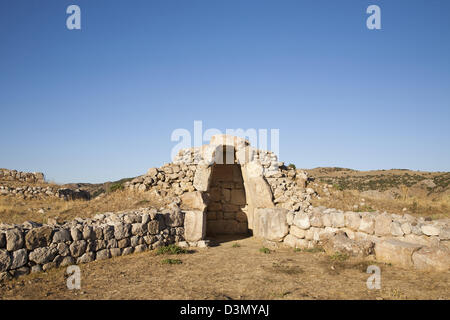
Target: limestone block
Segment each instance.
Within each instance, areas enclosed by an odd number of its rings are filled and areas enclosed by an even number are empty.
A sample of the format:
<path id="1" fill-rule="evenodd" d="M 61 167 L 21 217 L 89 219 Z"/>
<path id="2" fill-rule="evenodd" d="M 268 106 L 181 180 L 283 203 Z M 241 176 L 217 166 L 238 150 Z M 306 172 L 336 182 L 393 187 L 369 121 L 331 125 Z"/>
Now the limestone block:
<path id="1" fill-rule="evenodd" d="M 392 239 L 386 239 L 388 240 L 381 241 L 375 244 L 375 250 L 376 260 L 387 263 L 391 263 L 398 266 L 406 268 L 413 268 L 412 254 L 423 246 L 419 245 Z"/>
<path id="2" fill-rule="evenodd" d="M 257 208 L 255 211 L 255 224 L 254 235 L 271 241 L 280 241 L 289 233 L 289 228 L 286 217 L 289 211 L 285 209 L 277 208 Z"/>
<path id="3" fill-rule="evenodd" d="M 207 223 L 206 218 L 206 214 L 202 211 L 186 211 L 185 213 L 184 220 L 185 240 L 190 242 L 198 241 L 205 238 L 206 232 Z"/>
<path id="4" fill-rule="evenodd" d="M 412 258 L 413 263 L 415 268 L 424 271 L 446 271 L 450 270 L 450 249 L 443 247 L 424 247 L 413 253 Z"/>
<path id="5" fill-rule="evenodd" d="M 180 209 L 185 210 L 204 211 L 206 208 L 208 203 L 208 199 L 207 194 L 199 191 L 195 191 L 193 192 L 189 192 L 185 193 L 180 196 L 181 202 Z M 220 191 L 218 191 L 219 193 L 220 195 Z"/>

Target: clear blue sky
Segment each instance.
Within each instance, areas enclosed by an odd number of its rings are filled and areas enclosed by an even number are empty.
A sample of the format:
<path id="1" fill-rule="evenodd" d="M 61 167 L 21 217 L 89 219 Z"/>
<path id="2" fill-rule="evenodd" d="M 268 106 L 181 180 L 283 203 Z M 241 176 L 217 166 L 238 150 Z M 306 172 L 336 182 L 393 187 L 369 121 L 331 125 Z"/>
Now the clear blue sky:
<path id="1" fill-rule="evenodd" d="M 280 160 L 305 168 L 321 166 L 338 166 L 365 170 L 399 168 L 440 171 L 450 171 L 450 1 L 391 1 L 209 0 L 94 0 L 38 0 L 1 0 L 0 8 L 0 167 L 29 171 L 43 171 L 48 179 L 58 182 L 99 182 L 140 175 L 148 169 L 170 161 L 170 152 L 176 143 L 169 139 L 175 128 L 193 129 L 193 120 L 202 120 L 204 128 L 258 128 L 280 128 Z M 66 27 L 66 8 L 71 4 L 79 5 L 82 12 L 82 31 L 69 31 Z M 380 5 L 382 15 L 382 30 L 371 31 L 366 28 L 366 8 L 372 4 Z"/>

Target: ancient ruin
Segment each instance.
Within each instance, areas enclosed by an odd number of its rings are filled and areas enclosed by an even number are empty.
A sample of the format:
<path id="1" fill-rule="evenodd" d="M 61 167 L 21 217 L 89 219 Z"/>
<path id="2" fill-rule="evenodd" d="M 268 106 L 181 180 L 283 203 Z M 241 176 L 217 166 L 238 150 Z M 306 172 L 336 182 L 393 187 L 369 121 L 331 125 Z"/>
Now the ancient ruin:
<path id="1" fill-rule="evenodd" d="M 446 271 L 450 266 L 450 223 L 447 219 L 430 221 L 406 214 L 402 215 L 374 212 L 348 212 L 322 207 L 313 207 L 309 201 L 317 194 L 308 185 L 308 176 L 304 171 L 285 166 L 272 152 L 254 149 L 247 140 L 238 137 L 219 135 L 213 137 L 207 146 L 181 150 L 174 161 L 159 168 L 152 168 L 145 174 L 126 183 L 125 187 L 128 192 L 153 192 L 169 199 L 172 204 L 160 210 L 146 208 L 124 212 L 99 214 L 89 219 L 78 219 L 60 224 L 56 222 L 44 225 L 28 222 L 21 225 L 7 224 L 0 225 L 0 273 L 3 278 L 75 263 L 83 263 L 155 248 L 174 243 L 186 247 L 207 247 L 210 239 L 220 235 L 251 235 L 260 239 L 269 247 L 287 246 L 297 248 L 312 248 L 321 245 L 329 255 L 338 252 L 357 257 L 372 257 L 379 261 L 421 270 Z"/>

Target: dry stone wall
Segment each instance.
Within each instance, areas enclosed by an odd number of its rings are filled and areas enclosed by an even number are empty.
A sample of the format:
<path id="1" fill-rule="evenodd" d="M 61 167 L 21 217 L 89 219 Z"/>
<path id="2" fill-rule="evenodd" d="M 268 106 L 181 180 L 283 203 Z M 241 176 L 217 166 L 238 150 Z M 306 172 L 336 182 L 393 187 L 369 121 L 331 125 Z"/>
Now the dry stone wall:
<path id="1" fill-rule="evenodd" d="M 257 209 L 258 233 L 265 239 L 274 245 L 278 242 L 294 248 L 313 248 L 320 245 L 330 254 L 338 252 L 351 256 L 362 257 L 373 255 L 378 261 L 390 263 L 404 267 L 412 267 L 417 269 L 445 271 L 450 269 L 450 220 L 427 221 L 422 218 L 416 218 L 407 214 L 402 215 L 374 212 L 344 212 L 339 210 L 322 207 L 315 207 L 309 212 L 295 212 L 284 209 Z"/>
<path id="2" fill-rule="evenodd" d="M 156 248 L 184 240 L 184 213 L 177 208 L 167 209 L 159 212 L 155 209 L 145 208 L 128 212 L 99 214 L 90 219 L 78 219 L 59 225 L 43 225 L 32 222 L 26 222 L 20 225 L 14 225 L 4 224 L 0 225 L 0 280 L 15 277 L 32 272 L 44 271 L 56 267 L 89 262 Z"/>
<path id="3" fill-rule="evenodd" d="M 88 200 L 91 198 L 90 193 L 84 190 L 78 189 L 60 188 L 48 186 L 47 187 L 35 186 L 30 185 L 26 186 L 16 187 L 5 185 L 0 185 L 0 196 L 19 196 L 25 199 L 33 199 L 53 197 L 54 198 L 59 198 L 67 201 L 70 200 L 75 200 L 79 199 Z"/>
<path id="4" fill-rule="evenodd" d="M 10 181 L 14 181 L 32 183 L 45 183 L 44 173 L 39 173 L 21 172 L 16 170 L 0 169 L 0 182 L 1 180 Z"/>

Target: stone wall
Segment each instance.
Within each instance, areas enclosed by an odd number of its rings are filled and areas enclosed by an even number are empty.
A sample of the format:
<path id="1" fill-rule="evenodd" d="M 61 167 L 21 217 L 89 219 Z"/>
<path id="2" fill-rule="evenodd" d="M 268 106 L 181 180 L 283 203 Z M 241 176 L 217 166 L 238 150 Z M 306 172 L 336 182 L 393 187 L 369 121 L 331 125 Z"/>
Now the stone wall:
<path id="1" fill-rule="evenodd" d="M 26 222 L 20 225 L 0 224 L 0 280 L 61 266 L 84 263 L 156 248 L 184 240 L 184 213 L 177 208 L 160 211 L 145 208 L 129 212 L 97 214 L 93 219 L 78 219 L 59 225 L 43 225 L 32 222 Z"/>
<path id="2" fill-rule="evenodd" d="M 279 243 L 296 248 L 311 248 L 322 245 L 329 254 L 339 252 L 354 256 L 363 257 L 373 254 L 378 261 L 390 263 L 405 267 L 412 267 L 424 270 L 450 270 L 450 220 L 427 221 L 422 218 L 416 218 L 407 214 L 402 215 L 374 212 L 344 212 L 339 210 L 322 207 L 314 207 L 309 213 L 301 212 L 295 212 L 280 208 L 268 209 L 257 209 L 256 214 L 257 225 L 259 235 L 274 245 Z"/>
<path id="3" fill-rule="evenodd" d="M 14 181 L 32 183 L 45 183 L 44 173 L 39 173 L 21 172 L 16 170 L 0 169 L 0 182 L 1 180 L 8 181 Z"/>
<path id="4" fill-rule="evenodd" d="M 79 199 L 88 200 L 91 198 L 90 193 L 84 190 L 78 189 L 74 189 L 54 187 L 49 186 L 45 187 L 28 185 L 28 186 L 15 187 L 4 185 L 0 185 L 0 196 L 20 196 L 26 199 L 35 199 L 51 197 L 58 198 L 68 201 L 69 200 L 75 200 Z"/>
<path id="5" fill-rule="evenodd" d="M 207 224 L 207 235 L 228 234 L 246 234 L 248 231 L 248 224 L 247 217 L 245 213 L 246 199 L 241 171 L 239 165 L 229 165 L 219 164 L 212 167 L 212 176 L 210 186 L 210 200 L 206 210 Z"/>

